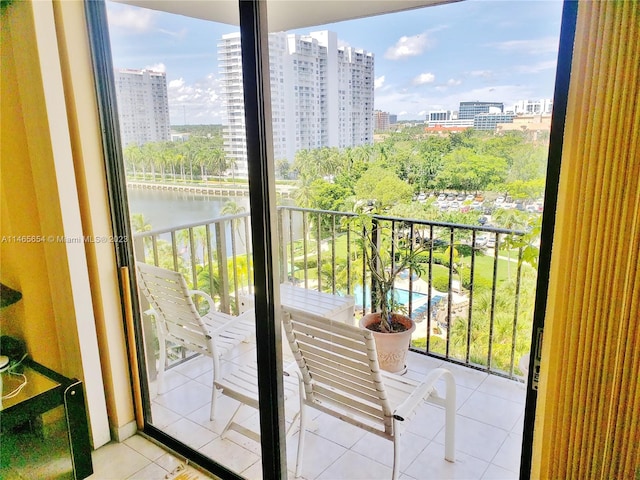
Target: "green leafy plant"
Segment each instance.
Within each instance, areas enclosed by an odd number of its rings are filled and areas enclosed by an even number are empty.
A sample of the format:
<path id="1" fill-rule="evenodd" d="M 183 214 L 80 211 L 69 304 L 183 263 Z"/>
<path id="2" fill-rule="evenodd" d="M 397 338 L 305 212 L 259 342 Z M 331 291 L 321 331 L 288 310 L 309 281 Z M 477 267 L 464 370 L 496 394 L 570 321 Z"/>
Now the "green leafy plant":
<path id="1" fill-rule="evenodd" d="M 412 240 L 414 236 L 412 230 L 407 236 L 392 228 L 393 222 L 376 219 L 373 215 L 363 214 L 348 220 L 352 226 L 355 225 L 355 231 L 361 236 L 364 260 L 372 278 L 373 296 L 373 304 L 379 308 L 380 318 L 379 331 L 386 333 L 402 331 L 405 327 L 402 323 L 395 321 L 394 314 L 405 310 L 403 306 L 399 304 L 393 295 L 394 284 L 400 273 L 408 269 L 410 273 L 422 274 L 422 261 L 424 252 L 430 250 L 421 243 L 417 245 Z"/>

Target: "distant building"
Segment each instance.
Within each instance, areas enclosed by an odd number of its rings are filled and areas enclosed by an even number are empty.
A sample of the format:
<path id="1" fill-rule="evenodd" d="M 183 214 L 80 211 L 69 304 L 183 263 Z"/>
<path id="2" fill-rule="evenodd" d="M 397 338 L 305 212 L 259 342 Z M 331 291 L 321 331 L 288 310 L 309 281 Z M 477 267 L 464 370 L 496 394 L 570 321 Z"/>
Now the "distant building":
<path id="1" fill-rule="evenodd" d="M 170 133 L 171 138 L 170 138 L 172 142 L 185 142 L 190 139 L 191 134 L 189 133 L 183 133 L 171 132 L 171 135 Z"/>
<path id="2" fill-rule="evenodd" d="M 457 112 L 454 112 L 446 110 L 439 110 L 435 111 L 430 111 L 426 118 L 426 122 L 429 128 L 443 127 L 448 128 L 454 128 L 457 132 L 460 128 L 464 129 L 473 127 L 473 119 L 463 120 L 458 119 Z"/>
<path id="3" fill-rule="evenodd" d="M 498 124 L 502 124 L 509 123 L 513 122 L 513 119 L 516 115 L 508 111 L 508 113 L 483 113 L 475 115 L 473 122 L 473 128 L 479 130 L 488 130 L 495 131 Z"/>
<path id="4" fill-rule="evenodd" d="M 374 97 L 374 57 L 372 53 L 350 47 L 339 47 L 336 32 L 320 31 L 308 35 L 290 34 L 282 32 L 269 34 L 269 53 L 274 156 L 275 160 L 284 159 L 293 162 L 296 151 L 324 147 L 336 147 L 341 148 L 373 143 L 374 119 L 373 111 Z M 236 162 L 235 173 L 242 176 L 248 174 L 242 81 L 242 69 L 239 32 L 223 36 L 218 45 L 219 66 L 223 84 L 222 96 L 227 112 L 227 124 L 223 134 L 225 153 Z"/>
<path id="5" fill-rule="evenodd" d="M 374 129 L 377 131 L 385 131 L 389 129 L 390 124 L 389 113 L 378 110 L 374 110 Z"/>
<path id="6" fill-rule="evenodd" d="M 549 133 L 551 128 L 551 114 L 547 114 L 545 115 L 519 115 L 513 118 L 512 123 L 498 123 L 496 127 L 496 132 L 517 131 L 527 132 L 532 134 L 534 140 L 537 140 L 539 134 L 543 132 Z"/>
<path id="7" fill-rule="evenodd" d="M 438 125 L 433 126 L 428 126 L 424 128 L 425 133 L 433 135 L 446 136 L 452 133 L 459 133 L 463 131 L 473 127 L 473 125 L 452 125 L 448 126 Z M 450 123 L 454 123 L 451 120 Z"/>
<path id="8" fill-rule="evenodd" d="M 552 112 L 553 103 L 552 99 L 541 99 L 539 100 L 520 100 L 513 106 L 513 110 L 516 115 L 550 115 Z"/>
<path id="9" fill-rule="evenodd" d="M 114 75 L 120 127 L 121 142 L 123 146 L 140 145 L 150 142 L 169 141 L 171 137 L 166 77 L 165 73 L 146 70 L 122 69 L 115 69 Z"/>
<path id="10" fill-rule="evenodd" d="M 444 122 L 452 120 L 452 112 L 448 110 L 440 110 L 436 111 L 430 111 L 427 116 L 427 122 L 431 127 L 431 125 L 442 124 L 439 122 Z"/>
<path id="11" fill-rule="evenodd" d="M 390 125 L 394 125 L 397 124 L 397 115 L 395 114 L 389 114 L 389 123 Z"/>
<path id="12" fill-rule="evenodd" d="M 460 102 L 459 106 L 458 119 L 463 120 L 473 120 L 476 115 L 484 113 L 504 113 L 504 104 L 500 102 L 486 102 L 474 101 L 472 102 Z"/>

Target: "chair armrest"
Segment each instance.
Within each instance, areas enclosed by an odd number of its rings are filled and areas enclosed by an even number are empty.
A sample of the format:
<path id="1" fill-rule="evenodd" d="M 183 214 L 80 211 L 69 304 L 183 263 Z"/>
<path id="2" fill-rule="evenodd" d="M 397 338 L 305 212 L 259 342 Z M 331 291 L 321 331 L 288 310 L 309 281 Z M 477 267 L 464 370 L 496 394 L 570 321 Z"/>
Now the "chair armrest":
<path id="1" fill-rule="evenodd" d="M 190 295 L 198 295 L 203 297 L 207 302 L 209 306 L 209 312 L 215 312 L 216 310 L 214 302 L 211 296 L 205 292 L 200 290 L 189 290 L 188 293 Z"/>
<path id="2" fill-rule="evenodd" d="M 411 415 L 417 406 L 421 404 L 429 395 L 434 388 L 433 384 L 421 383 L 401 404 L 397 406 L 393 412 L 393 416 L 396 420 L 403 421 Z"/>
<path id="3" fill-rule="evenodd" d="M 421 382 L 411 394 L 394 410 L 393 415 L 396 420 L 404 421 L 423 400 L 425 400 L 435 392 L 436 403 L 442 406 L 451 405 L 455 408 L 456 392 L 455 382 L 453 376 L 449 370 L 442 368 L 437 368 L 430 372 L 424 382 Z M 446 383 L 446 400 L 439 396 L 435 388 L 435 384 L 442 376 Z"/>

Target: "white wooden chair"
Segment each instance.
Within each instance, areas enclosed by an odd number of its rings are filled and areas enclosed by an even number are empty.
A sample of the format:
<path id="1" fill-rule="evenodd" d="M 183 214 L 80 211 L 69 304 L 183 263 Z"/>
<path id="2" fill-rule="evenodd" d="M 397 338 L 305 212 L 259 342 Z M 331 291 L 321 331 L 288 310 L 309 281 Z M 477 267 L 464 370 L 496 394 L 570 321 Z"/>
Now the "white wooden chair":
<path id="1" fill-rule="evenodd" d="M 164 378 L 166 358 L 166 341 L 178 344 L 189 350 L 212 358 L 214 382 L 220 379 L 219 359 L 240 343 L 249 341 L 255 333 L 254 311 L 250 310 L 237 317 L 216 311 L 214 303 L 209 295 L 199 290 L 189 290 L 182 274 L 136 261 L 140 290 L 149 302 L 156 320 L 156 327 L 160 348 L 158 376 L 158 393 L 164 393 Z M 200 295 L 209 303 L 209 310 L 206 315 L 200 316 L 191 297 L 193 295 Z M 210 418 L 214 420 L 216 393 L 216 388 L 214 383 L 212 391 Z"/>
<path id="2" fill-rule="evenodd" d="M 404 423 L 424 400 L 445 407 L 445 459 L 451 462 L 455 461 L 455 381 L 450 371 L 440 368 L 432 370 L 423 383 L 379 370 L 374 338 L 371 331 L 337 322 L 333 322 L 318 316 L 297 311 L 285 311 L 283 315 L 284 330 L 299 368 L 300 384 L 300 432 L 296 464 L 296 478 L 301 475 L 307 417 L 305 407 L 310 406 L 394 442 L 393 479 L 398 478 L 401 429 Z M 442 377 L 446 383 L 446 398 L 440 397 L 434 387 L 437 380 Z"/>

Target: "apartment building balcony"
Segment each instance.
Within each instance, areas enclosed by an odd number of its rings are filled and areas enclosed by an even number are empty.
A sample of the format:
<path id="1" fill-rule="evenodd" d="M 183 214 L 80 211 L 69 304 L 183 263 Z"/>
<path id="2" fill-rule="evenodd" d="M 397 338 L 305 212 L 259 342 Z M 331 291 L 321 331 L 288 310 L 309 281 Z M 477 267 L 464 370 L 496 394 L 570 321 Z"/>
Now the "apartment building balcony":
<path id="1" fill-rule="evenodd" d="M 421 407 L 403 439 L 402 478 L 518 478 L 522 435 L 528 346 L 530 342 L 529 293 L 522 290 L 529 274 L 519 251 L 500 250 L 498 246 L 507 239 L 520 238 L 524 233 L 501 229 L 377 216 L 374 221 L 389 234 L 425 251 L 423 272 L 403 272 L 395 285 L 399 302 L 417 323 L 407 364 L 409 377 L 421 379 L 433 368 L 443 367 L 453 371 L 457 386 L 457 423 L 456 464 L 443 459 L 444 421 L 441 408 L 426 404 Z M 147 371 L 151 401 L 151 423 L 182 442 L 249 478 L 261 478 L 259 444 L 242 436 L 220 437 L 221 429 L 238 403 L 221 395 L 219 405 L 220 420 L 211 422 L 208 417 L 212 380 L 211 360 L 177 348 L 172 353 L 165 379 L 170 389 L 159 395 L 155 386 L 158 347 L 150 325 L 146 325 Z M 237 315 L 245 299 L 253 294 L 249 214 L 237 214 L 199 223 L 135 234 L 136 258 L 182 272 L 191 288 L 207 291 L 214 297 L 218 310 Z M 280 206 L 278 216 L 280 281 L 302 288 L 355 297 L 356 317 L 371 310 L 370 280 L 362 263 L 357 231 L 345 227 L 352 214 Z M 367 478 L 389 478 L 392 460 L 389 442 L 315 412 L 318 428 L 308 436 L 303 479 Z M 254 355 L 255 344 L 242 344 L 222 365 L 223 372 L 236 368 Z M 257 411 L 245 406 L 246 411 L 240 422 L 247 428 L 258 432 Z M 295 467 L 296 433 L 287 440 L 288 467 Z M 108 448 L 95 452 L 96 473 L 107 463 Z M 285 404 L 287 419 L 292 419 L 297 407 L 297 397 Z M 116 448 L 136 451 L 139 438 Z M 494 248 L 486 249 L 486 239 L 492 237 Z M 173 459 L 169 463 L 175 467 L 181 459 Z"/>

